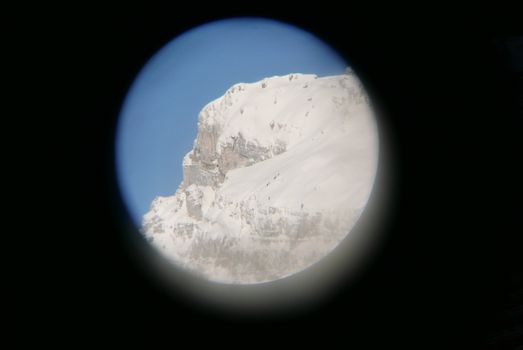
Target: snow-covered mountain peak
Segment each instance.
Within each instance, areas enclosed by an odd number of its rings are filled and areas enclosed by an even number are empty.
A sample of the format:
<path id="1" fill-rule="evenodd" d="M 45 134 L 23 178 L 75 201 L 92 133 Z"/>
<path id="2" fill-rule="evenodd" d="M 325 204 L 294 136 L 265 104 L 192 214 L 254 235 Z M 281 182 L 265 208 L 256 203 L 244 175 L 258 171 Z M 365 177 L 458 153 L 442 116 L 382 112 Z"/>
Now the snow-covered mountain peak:
<path id="1" fill-rule="evenodd" d="M 371 191 L 377 164 L 377 132 L 374 117 L 361 84 L 353 74 L 317 78 L 314 74 L 293 74 L 266 78 L 254 83 L 238 83 L 229 88 L 223 96 L 207 104 L 199 115 L 197 136 L 193 148 L 183 159 L 183 180 L 174 196 L 155 199 L 144 219 L 144 233 L 153 244 L 175 262 L 212 280 L 234 283 L 252 283 L 274 280 L 299 271 L 320 259 L 337 245 L 355 223 L 365 205 Z"/>

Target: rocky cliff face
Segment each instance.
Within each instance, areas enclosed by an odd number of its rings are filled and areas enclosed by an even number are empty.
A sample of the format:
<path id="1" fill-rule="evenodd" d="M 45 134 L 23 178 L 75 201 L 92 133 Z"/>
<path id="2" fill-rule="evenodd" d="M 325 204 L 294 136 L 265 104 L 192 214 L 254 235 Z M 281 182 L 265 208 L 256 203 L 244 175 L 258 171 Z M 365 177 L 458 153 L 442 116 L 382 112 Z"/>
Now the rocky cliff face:
<path id="1" fill-rule="evenodd" d="M 193 148 L 183 159 L 183 180 L 173 197 L 156 197 L 144 218 L 143 233 L 164 255 L 180 265 L 211 280 L 232 283 L 257 283 L 281 278 L 299 271 L 319 260 L 343 239 L 358 218 L 369 196 L 375 174 L 377 158 L 377 136 L 375 123 L 365 94 L 358 80 L 351 74 L 320 78 L 313 75 L 292 74 L 287 76 L 268 78 L 256 83 L 234 85 L 220 98 L 207 105 L 199 115 L 198 132 Z"/>

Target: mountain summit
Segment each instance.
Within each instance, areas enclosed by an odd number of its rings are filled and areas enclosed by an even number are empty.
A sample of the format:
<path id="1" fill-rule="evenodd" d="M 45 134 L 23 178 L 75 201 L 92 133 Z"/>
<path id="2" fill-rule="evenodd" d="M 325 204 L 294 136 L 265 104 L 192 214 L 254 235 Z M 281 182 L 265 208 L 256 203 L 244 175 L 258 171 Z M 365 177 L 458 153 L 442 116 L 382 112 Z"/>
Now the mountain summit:
<path id="1" fill-rule="evenodd" d="M 342 75 L 323 77 L 305 74 L 294 74 L 266 78 L 258 82 L 234 84 L 224 95 L 205 106 L 199 115 L 197 136 L 192 149 L 183 159 L 183 180 L 173 196 L 155 198 L 143 220 L 143 232 L 149 241 L 176 264 L 214 281 L 229 283 L 256 283 L 274 280 L 299 272 L 324 257 L 347 235 L 364 208 L 371 192 L 377 166 L 378 138 L 375 120 L 366 95 L 357 77 L 350 71 Z"/>

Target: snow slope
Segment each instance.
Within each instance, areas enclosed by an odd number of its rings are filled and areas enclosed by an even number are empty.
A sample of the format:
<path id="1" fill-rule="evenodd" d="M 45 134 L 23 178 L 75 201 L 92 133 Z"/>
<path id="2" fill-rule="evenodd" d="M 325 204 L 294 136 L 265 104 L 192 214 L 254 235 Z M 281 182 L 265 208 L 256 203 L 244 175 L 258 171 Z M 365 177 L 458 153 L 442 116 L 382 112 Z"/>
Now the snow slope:
<path id="1" fill-rule="evenodd" d="M 366 95 L 358 79 L 352 73 L 319 78 L 314 75 L 294 74 L 272 77 L 250 84 L 242 83 L 232 86 L 224 95 L 205 106 L 199 115 L 198 134 L 193 147 L 183 160 L 184 179 L 174 196 L 155 198 L 143 222 L 143 232 L 152 244 L 176 263 L 211 280 L 229 283 L 257 283 L 281 278 L 300 271 L 316 262 L 328 253 L 348 234 L 367 202 L 374 180 L 377 164 L 378 140 L 375 120 Z"/>

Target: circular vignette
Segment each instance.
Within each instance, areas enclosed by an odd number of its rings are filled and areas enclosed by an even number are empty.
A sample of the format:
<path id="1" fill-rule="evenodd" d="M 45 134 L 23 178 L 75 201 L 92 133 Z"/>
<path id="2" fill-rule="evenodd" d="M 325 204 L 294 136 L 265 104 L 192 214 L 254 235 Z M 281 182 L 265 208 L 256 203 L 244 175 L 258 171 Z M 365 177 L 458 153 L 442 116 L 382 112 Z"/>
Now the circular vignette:
<path id="1" fill-rule="evenodd" d="M 289 276 L 263 283 L 238 285 L 206 280 L 172 264 L 145 243 L 145 238 L 130 226 L 125 230 L 132 248 L 146 265 L 152 275 L 158 276 L 172 291 L 201 302 L 222 308 L 244 312 L 266 312 L 301 307 L 314 300 L 320 300 L 322 296 L 328 295 L 334 292 L 350 278 L 354 277 L 371 255 L 372 248 L 378 243 L 379 228 L 375 225 L 377 217 L 383 217 L 383 209 L 388 196 L 387 190 L 390 177 L 390 144 L 387 139 L 386 128 L 380 123 L 378 130 L 379 161 L 373 187 L 365 209 L 350 233 L 329 253 L 317 262 Z M 240 22 L 250 21 L 277 24 L 306 33 L 298 29 L 286 24 L 266 19 L 240 18 L 207 23 L 182 34 L 174 39 L 151 58 L 137 77 L 130 90 L 123 107 L 118 127 L 116 150 L 117 168 L 117 177 L 122 199 L 136 226 L 136 216 L 132 214 L 133 210 L 128 191 L 130 187 L 122 183 L 121 144 L 122 140 L 121 129 L 121 120 L 129 106 L 129 99 L 137 94 L 136 83 L 144 79 L 144 71 L 152 63 L 158 63 L 158 56 L 171 48 L 173 43 L 207 27 L 227 22 Z M 376 123 L 378 118 L 379 111 L 375 111 Z M 230 84 L 229 80 L 221 85 Z"/>

